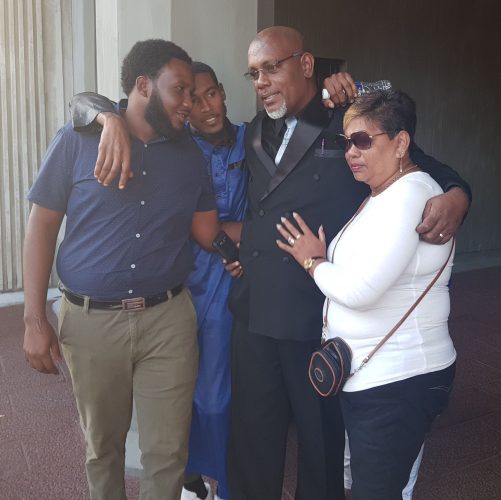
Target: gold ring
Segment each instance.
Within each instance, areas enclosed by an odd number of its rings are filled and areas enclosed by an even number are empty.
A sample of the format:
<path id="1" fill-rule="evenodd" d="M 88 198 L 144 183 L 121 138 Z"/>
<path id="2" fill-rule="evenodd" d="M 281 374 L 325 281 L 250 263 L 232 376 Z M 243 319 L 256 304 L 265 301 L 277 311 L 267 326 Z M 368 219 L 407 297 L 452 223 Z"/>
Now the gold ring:
<path id="1" fill-rule="evenodd" d="M 287 240 L 289 244 L 291 247 L 294 246 L 295 241 L 294 238 L 293 239 L 290 235 Z"/>

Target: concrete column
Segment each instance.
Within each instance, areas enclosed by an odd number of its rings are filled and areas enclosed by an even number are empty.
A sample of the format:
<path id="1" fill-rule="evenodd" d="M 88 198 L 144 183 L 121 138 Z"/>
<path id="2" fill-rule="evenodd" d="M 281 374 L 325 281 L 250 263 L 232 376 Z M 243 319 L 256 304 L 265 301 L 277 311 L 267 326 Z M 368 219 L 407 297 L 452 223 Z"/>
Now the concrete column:
<path id="1" fill-rule="evenodd" d="M 249 43 L 257 31 L 257 0 L 154 0 L 95 0 L 96 66 L 97 91 L 115 100 L 123 96 L 120 87 L 120 69 L 122 60 L 136 41 L 151 38 L 162 38 L 173 41 L 185 49 L 194 60 L 200 60 L 212 65 L 225 87 L 230 120 L 235 122 L 248 121 L 256 114 L 254 87 L 242 77 L 247 67 L 247 51 Z M 126 466 L 130 472 L 141 469 L 136 416 L 134 412 L 126 447 Z"/>
<path id="2" fill-rule="evenodd" d="M 72 28 L 73 42 L 72 46 L 73 52 L 73 80 L 74 84 L 73 91 L 75 93 L 86 91 L 94 91 L 97 89 L 96 74 L 96 45 L 95 4 L 94 0 L 72 0 Z"/>
<path id="3" fill-rule="evenodd" d="M 172 39 L 186 50 L 194 60 L 199 60 L 212 66 L 225 88 L 227 96 L 228 116 L 233 122 L 248 121 L 254 117 L 256 111 L 255 96 L 252 84 L 243 78 L 243 74 L 247 69 L 247 52 L 249 44 L 257 32 L 258 0 L 191 0 L 172 0 Z"/>
<path id="4" fill-rule="evenodd" d="M 120 69 L 123 58 L 136 41 L 152 38 L 158 38 L 171 39 L 171 0 L 143 0 L 139 2 L 135 0 L 95 0 L 96 23 L 96 57 L 97 91 L 115 100 L 123 97 L 120 84 Z"/>
<path id="5" fill-rule="evenodd" d="M 171 12 L 171 0 L 143 0 L 139 2 L 135 0 L 95 0 L 96 61 L 97 92 L 105 95 L 114 100 L 118 100 L 124 96 L 121 90 L 120 79 L 120 70 L 123 58 L 137 41 L 152 38 L 170 39 L 172 19 Z M 136 413 L 134 408 L 130 431 L 127 436 L 126 447 L 126 467 L 129 472 L 139 471 L 141 467 Z"/>

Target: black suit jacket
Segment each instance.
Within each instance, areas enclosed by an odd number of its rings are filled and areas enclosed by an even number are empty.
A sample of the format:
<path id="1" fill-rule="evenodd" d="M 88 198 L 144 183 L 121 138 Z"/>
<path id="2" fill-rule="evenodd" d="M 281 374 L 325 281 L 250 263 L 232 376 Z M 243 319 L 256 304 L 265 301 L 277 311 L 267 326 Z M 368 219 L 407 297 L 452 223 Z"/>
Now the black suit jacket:
<path id="1" fill-rule="evenodd" d="M 280 236 L 275 226 L 282 216 L 290 218 L 293 211 L 298 212 L 315 233 L 322 223 L 329 243 L 354 213 L 369 191 L 365 184 L 356 181 L 346 163 L 343 151 L 335 146 L 332 136 L 343 131 L 342 122 L 345 109 L 326 110 L 318 94 L 302 113 L 278 167 L 264 150 L 261 141 L 264 112 L 259 112 L 246 130 L 246 160 L 250 175 L 248 192 L 249 208 L 244 222 L 240 250 L 240 258 L 245 274 L 235 283 L 230 300 L 230 308 L 237 318 L 248 323 L 249 331 L 279 339 L 297 340 L 320 339 L 324 297 L 312 279 L 294 259 L 277 247 L 276 241 Z M 414 146 L 411 152 L 414 161 L 431 174 L 444 189 L 459 184 L 469 193 L 469 188 L 453 170 L 430 157 Z"/>

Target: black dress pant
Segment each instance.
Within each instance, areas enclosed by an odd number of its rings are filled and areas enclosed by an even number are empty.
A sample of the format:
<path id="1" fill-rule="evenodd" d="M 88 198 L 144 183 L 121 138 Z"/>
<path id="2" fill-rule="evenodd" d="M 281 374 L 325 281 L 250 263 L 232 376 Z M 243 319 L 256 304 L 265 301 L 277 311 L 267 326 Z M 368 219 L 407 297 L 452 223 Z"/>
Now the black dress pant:
<path id="1" fill-rule="evenodd" d="M 352 493 L 352 500 L 402 500 L 402 491 L 408 482 L 411 469 L 434 419 L 447 407 L 455 372 L 455 363 L 448 368 L 361 391 L 341 393 L 340 400 L 348 435 L 351 455 Z"/>
<path id="2" fill-rule="evenodd" d="M 234 327 L 232 353 L 232 394 L 230 448 L 228 468 L 229 474 L 230 500 L 281 500 L 285 455 L 289 423 L 292 417 L 296 425 L 298 444 L 296 500 L 339 500 L 344 498 L 343 476 L 344 428 L 337 398 L 322 400 L 311 387 L 307 373 L 311 352 L 318 347 L 320 341 L 295 341 L 279 340 L 247 332 L 247 326 L 236 321 Z"/>

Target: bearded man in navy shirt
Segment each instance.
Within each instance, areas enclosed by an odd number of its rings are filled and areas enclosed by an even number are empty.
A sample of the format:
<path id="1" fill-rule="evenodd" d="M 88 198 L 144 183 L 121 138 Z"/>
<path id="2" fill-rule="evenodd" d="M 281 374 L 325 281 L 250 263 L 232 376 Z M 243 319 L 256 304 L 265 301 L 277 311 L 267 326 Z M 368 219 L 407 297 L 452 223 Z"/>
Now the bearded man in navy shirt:
<path id="1" fill-rule="evenodd" d="M 48 148 L 35 183 L 27 196 L 33 204 L 24 245 L 25 325 L 24 349 L 29 365 L 44 373 L 58 373 L 57 361 L 60 357 L 58 339 L 70 372 L 87 448 L 86 468 L 91 500 L 125 499 L 124 474 L 125 438 L 130 425 L 133 396 L 136 404 L 144 475 L 141 482 L 141 498 L 176 500 L 180 497 L 186 460 L 192 399 L 198 359 L 196 315 L 189 294 L 183 286 L 193 266 L 190 234 L 207 249 L 220 228 L 211 187 L 202 155 L 183 126 L 192 106 L 193 77 L 189 55 L 174 43 L 161 40 L 148 40 L 136 43 L 124 60 L 122 67 L 122 86 L 129 99 L 124 118 L 131 136 L 133 177 L 127 190 L 106 189 L 93 177 L 101 133 L 76 134 L 69 123 L 60 130 Z M 57 264 L 63 296 L 57 337 L 46 316 L 46 292 L 55 251 L 57 235 L 65 214 L 67 218 L 65 236 L 58 253 Z M 238 240 L 238 226 L 227 223 L 225 229 Z"/>

